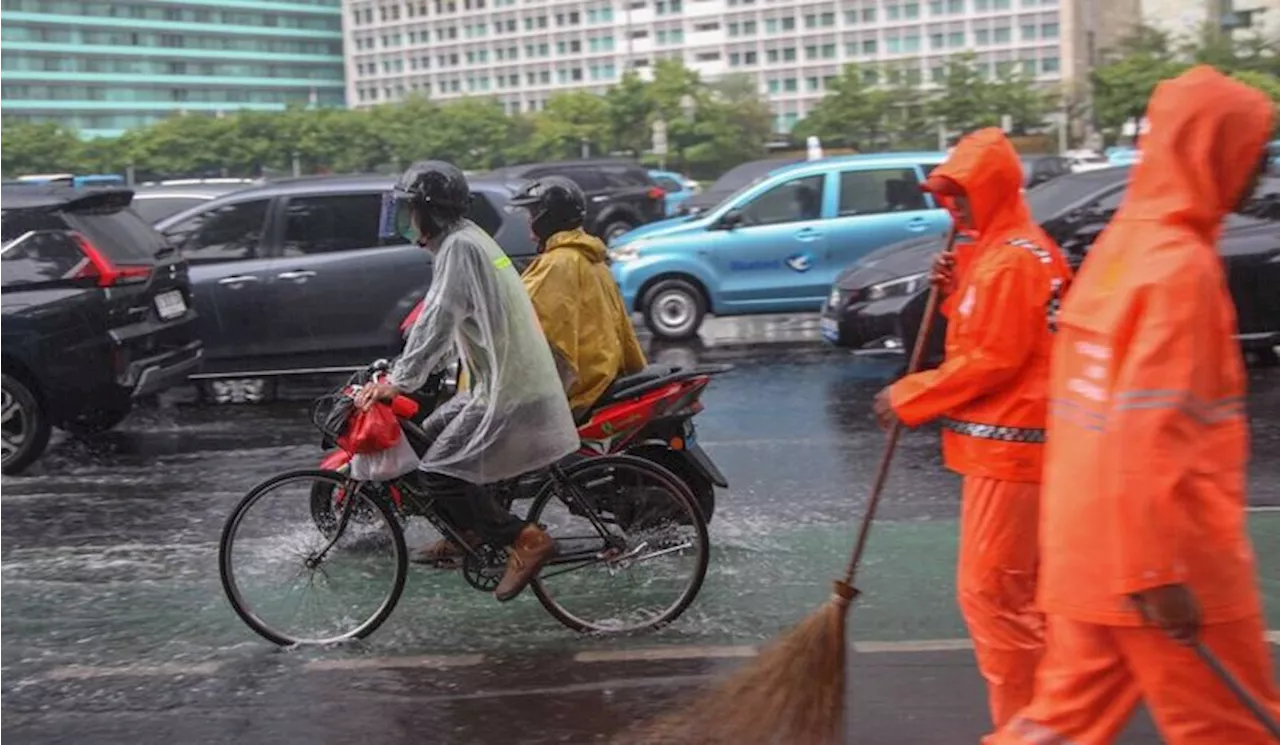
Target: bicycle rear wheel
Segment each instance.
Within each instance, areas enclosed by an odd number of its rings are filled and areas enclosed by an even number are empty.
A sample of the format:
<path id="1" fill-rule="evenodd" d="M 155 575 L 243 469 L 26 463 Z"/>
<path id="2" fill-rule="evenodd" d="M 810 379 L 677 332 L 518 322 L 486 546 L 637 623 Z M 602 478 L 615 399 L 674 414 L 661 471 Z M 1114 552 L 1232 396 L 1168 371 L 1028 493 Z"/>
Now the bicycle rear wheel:
<path id="1" fill-rule="evenodd" d="M 390 507 L 338 472 L 321 470 L 291 471 L 269 479 L 249 492 L 230 516 L 221 535 L 219 562 L 223 587 L 238 616 L 258 634 L 279 645 L 326 644 L 366 637 L 385 621 L 401 597 L 407 572 L 407 553 L 403 533 Z M 344 518 L 326 530 L 317 525 L 312 510 L 312 495 L 317 488 L 329 491 L 346 490 Z"/>
<path id="2" fill-rule="evenodd" d="M 669 471 L 651 462 L 630 456 L 616 455 L 589 459 L 563 469 L 570 489 L 553 479 L 544 484 L 531 505 L 528 520 L 542 525 L 557 543 L 558 555 L 544 566 L 531 585 L 542 605 L 563 624 L 578 631 L 615 633 L 662 627 L 679 617 L 690 606 L 703 584 L 709 559 L 709 542 L 705 520 L 688 489 Z"/>

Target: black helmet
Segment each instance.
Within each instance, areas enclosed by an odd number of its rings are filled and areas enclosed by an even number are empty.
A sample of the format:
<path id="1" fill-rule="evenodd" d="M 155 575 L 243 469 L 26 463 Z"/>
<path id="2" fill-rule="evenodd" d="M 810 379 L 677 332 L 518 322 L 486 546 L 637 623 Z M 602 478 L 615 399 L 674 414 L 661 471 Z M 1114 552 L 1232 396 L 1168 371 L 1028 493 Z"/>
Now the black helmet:
<path id="1" fill-rule="evenodd" d="M 420 229 L 429 240 L 444 232 L 466 214 L 471 204 L 471 191 L 465 175 L 455 165 L 442 161 L 420 161 L 410 166 L 402 175 L 393 189 L 384 198 L 382 229 L 383 237 L 397 235 L 413 240 L 418 237 L 413 234 Z M 413 220 L 413 214 L 417 216 L 417 224 Z"/>
<path id="2" fill-rule="evenodd" d="M 586 198 L 581 188 L 571 179 L 560 176 L 545 176 L 532 182 L 519 191 L 509 202 L 509 208 L 524 208 L 530 211 L 533 232 L 541 243 L 556 233 L 579 228 L 584 224 L 586 213 Z"/>

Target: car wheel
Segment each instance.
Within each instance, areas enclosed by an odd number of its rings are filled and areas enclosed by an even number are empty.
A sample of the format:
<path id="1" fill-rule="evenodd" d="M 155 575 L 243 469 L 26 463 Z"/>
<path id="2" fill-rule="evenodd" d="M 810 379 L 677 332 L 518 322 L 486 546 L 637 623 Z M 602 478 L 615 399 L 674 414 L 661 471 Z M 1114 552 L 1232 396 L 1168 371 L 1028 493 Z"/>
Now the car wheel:
<path id="1" fill-rule="evenodd" d="M 7 475 L 20 473 L 40 456 L 47 446 L 51 430 L 47 416 L 34 393 L 24 382 L 7 374 L 3 374 L 0 398 L 0 427 L 2 433 L 0 440 L 0 471 Z"/>
<path id="2" fill-rule="evenodd" d="M 686 280 L 671 279 L 658 282 L 646 295 L 643 308 L 646 325 L 656 337 L 666 340 L 683 340 L 695 336 L 706 313 L 706 303 L 699 289 Z"/>
<path id="3" fill-rule="evenodd" d="M 110 430 L 126 418 L 132 409 L 132 400 L 126 393 L 112 397 L 108 400 L 97 403 L 91 411 L 83 412 L 60 425 L 62 429 L 71 434 L 79 437 L 95 435 Z"/>
<path id="4" fill-rule="evenodd" d="M 606 243 L 610 242 L 614 239 L 634 229 L 634 225 L 626 221 L 615 221 L 607 225 L 602 232 L 602 236 Z"/>
<path id="5" fill-rule="evenodd" d="M 256 378 L 228 379 L 201 380 L 200 392 L 203 403 L 228 404 L 250 403 L 254 404 L 269 403 L 275 400 L 277 385 L 273 378 Z"/>

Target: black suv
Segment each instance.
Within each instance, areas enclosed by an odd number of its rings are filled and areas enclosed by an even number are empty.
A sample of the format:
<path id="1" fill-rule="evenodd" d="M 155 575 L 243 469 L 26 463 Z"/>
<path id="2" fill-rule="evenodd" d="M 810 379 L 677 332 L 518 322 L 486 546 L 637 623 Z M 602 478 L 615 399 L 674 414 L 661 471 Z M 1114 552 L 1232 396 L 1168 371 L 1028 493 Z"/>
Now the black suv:
<path id="1" fill-rule="evenodd" d="M 42 454 L 54 425 L 78 434 L 102 431 L 120 422 L 130 411 L 133 399 L 155 393 L 181 381 L 200 364 L 203 349 L 196 335 L 186 264 L 164 238 L 128 208 L 134 192 L 126 189 L 77 189 L 67 186 L 4 186 L 2 196 L 0 261 L 3 267 L 3 473 L 18 473 Z"/>
<path id="2" fill-rule="evenodd" d="M 561 162 L 529 164 L 504 168 L 494 172 L 493 177 L 512 180 L 530 180 L 552 175 L 562 176 L 572 179 L 583 189 L 587 198 L 587 215 L 585 228 L 590 233 L 608 241 L 636 227 L 665 217 L 665 193 L 650 176 L 645 168 L 633 162 L 624 160 L 582 160 Z"/>

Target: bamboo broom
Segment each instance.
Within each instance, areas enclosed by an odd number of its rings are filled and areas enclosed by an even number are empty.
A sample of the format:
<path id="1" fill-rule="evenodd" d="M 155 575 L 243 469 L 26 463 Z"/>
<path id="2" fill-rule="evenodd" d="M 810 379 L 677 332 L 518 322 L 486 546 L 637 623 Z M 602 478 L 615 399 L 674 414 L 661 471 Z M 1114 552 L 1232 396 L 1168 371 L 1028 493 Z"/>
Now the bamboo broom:
<path id="1" fill-rule="evenodd" d="M 849 606 L 859 594 L 854 583 L 903 426 L 896 419 L 890 430 L 852 554 L 843 577 L 833 582 L 832 596 L 821 607 L 771 645 L 754 660 L 688 706 L 616 738 L 616 745 L 832 745 L 843 741 L 846 680 L 846 622 Z M 936 314 L 941 290 L 935 284 L 930 291 L 920 327 L 907 368 L 907 375 L 918 370 Z M 957 235 L 953 227 L 946 240 L 945 253 L 952 252 Z"/>

